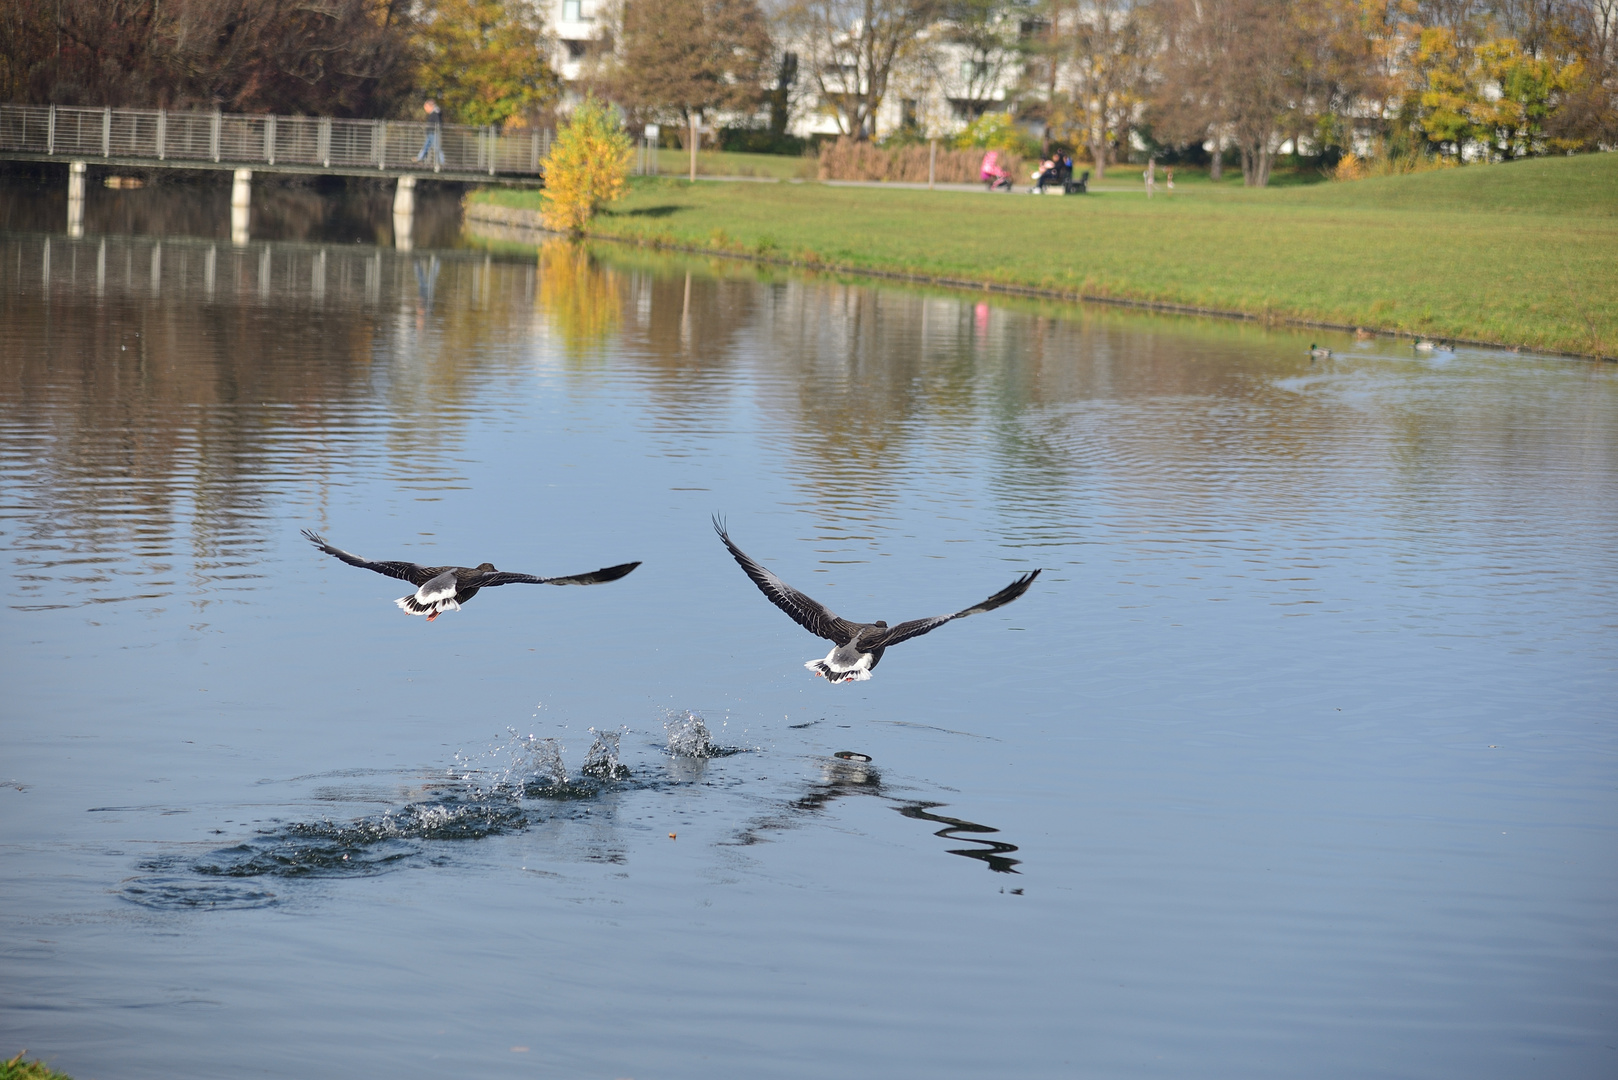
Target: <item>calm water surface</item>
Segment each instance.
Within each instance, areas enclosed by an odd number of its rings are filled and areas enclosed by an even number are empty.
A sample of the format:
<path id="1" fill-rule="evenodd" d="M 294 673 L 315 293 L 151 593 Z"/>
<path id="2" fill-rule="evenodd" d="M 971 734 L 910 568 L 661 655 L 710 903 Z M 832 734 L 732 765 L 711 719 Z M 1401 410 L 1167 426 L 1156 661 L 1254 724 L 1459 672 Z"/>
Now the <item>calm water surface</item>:
<path id="1" fill-rule="evenodd" d="M 0 1054 L 24 1049 L 79 1077 L 368 1076 L 714 1077 L 1613 1077 L 1618 1054 L 1618 366 L 1468 350 L 1419 355 L 1402 343 L 1329 341 L 1339 356 L 1310 363 L 1307 337 L 1246 327 L 924 294 L 609 250 L 440 248 L 404 254 L 319 233 L 232 248 L 208 228 L 160 236 L 104 209 L 80 241 L 28 224 L 27 196 L 0 240 L 0 514 L 7 602 L 0 610 Z M 801 666 L 827 649 L 763 600 L 711 534 L 718 511 L 743 549 L 844 616 L 891 621 L 956 610 L 1043 566 L 1026 598 L 892 649 L 870 682 L 830 687 Z M 298 535 L 306 526 L 363 555 L 561 574 L 641 558 L 630 578 L 591 589 L 501 588 L 428 625 L 392 606 L 406 586 L 322 556 Z"/>

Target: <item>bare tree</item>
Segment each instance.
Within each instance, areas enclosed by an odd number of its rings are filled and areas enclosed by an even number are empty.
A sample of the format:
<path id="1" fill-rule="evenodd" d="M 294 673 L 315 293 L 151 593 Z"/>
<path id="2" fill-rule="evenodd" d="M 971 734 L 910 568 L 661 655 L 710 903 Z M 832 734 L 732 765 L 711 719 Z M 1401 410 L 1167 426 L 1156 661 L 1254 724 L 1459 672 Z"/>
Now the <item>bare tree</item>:
<path id="1" fill-rule="evenodd" d="M 1051 6 L 1054 59 L 1059 66 L 1051 108 L 1054 126 L 1065 130 L 1087 146 L 1098 179 L 1102 178 L 1116 147 L 1126 143 L 1146 96 L 1158 39 L 1144 5 L 1127 0 L 1054 0 Z"/>
<path id="2" fill-rule="evenodd" d="M 783 9 L 783 24 L 813 82 L 824 107 L 831 111 L 843 133 L 860 140 L 874 135 L 876 114 L 886 95 L 896 64 L 923 46 L 923 32 L 940 16 L 943 0 L 790 0 Z"/>
<path id="3" fill-rule="evenodd" d="M 939 63 L 938 81 L 945 87 L 949 97 L 973 118 L 985 112 L 994 101 L 996 92 L 1003 88 L 1020 69 L 1028 51 L 1024 28 L 1033 16 L 1031 0 L 945 0 L 940 13 L 945 25 L 944 41 L 955 49 L 933 57 L 935 61 L 959 59 L 959 70 L 946 63 Z"/>
<path id="4" fill-rule="evenodd" d="M 1565 0 L 1559 5 L 1563 31 L 1583 69 L 1583 79 L 1547 120 L 1547 133 L 1571 143 L 1610 149 L 1618 147 L 1618 0 Z"/>
<path id="5" fill-rule="evenodd" d="M 1224 148 L 1230 117 L 1230 55 L 1235 46 L 1237 27 L 1232 4 L 1226 0 L 1161 0 L 1155 13 L 1164 38 L 1163 78 L 1155 89 L 1151 112 L 1153 131 L 1161 138 L 1172 143 L 1209 142 L 1212 158 L 1210 176 L 1215 181 L 1221 180 Z"/>
<path id="6" fill-rule="evenodd" d="M 1306 137 L 1316 144 L 1352 145 L 1355 125 L 1392 92 L 1360 5 L 1354 0 L 1159 0 L 1154 11 L 1164 36 L 1160 79 L 1153 98 L 1151 113 L 1154 130 L 1173 141 L 1209 142 L 1214 155 L 1214 177 L 1218 176 L 1222 148 L 1228 139 L 1240 152 L 1244 181 L 1249 186 L 1266 186 L 1276 151 L 1290 139 L 1295 150 Z M 1459 0 L 1449 16 L 1464 19 Z"/>
<path id="7" fill-rule="evenodd" d="M 185 107 L 202 105 L 242 111 L 275 111 L 382 117 L 402 107 L 410 92 L 415 58 L 410 37 L 409 0 L 174 0 L 5 0 L 0 25 L 9 44 L 0 67 L 8 98 L 18 100 L 67 104 Z"/>
<path id="8" fill-rule="evenodd" d="M 756 0 L 628 0 L 622 10 L 617 53 L 605 81 L 613 99 L 649 118 L 678 118 L 684 123 L 713 110 L 749 111 L 758 107 L 764 96 L 763 79 L 774 50 L 767 24 Z"/>
<path id="9" fill-rule="evenodd" d="M 1235 33 L 1229 71 L 1225 80 L 1228 123 L 1240 156 L 1245 186 L 1267 187 L 1272 161 L 1288 129 L 1297 130 L 1293 112 L 1299 101 L 1295 62 L 1300 41 L 1288 4 L 1279 0 L 1237 0 L 1233 7 Z"/>

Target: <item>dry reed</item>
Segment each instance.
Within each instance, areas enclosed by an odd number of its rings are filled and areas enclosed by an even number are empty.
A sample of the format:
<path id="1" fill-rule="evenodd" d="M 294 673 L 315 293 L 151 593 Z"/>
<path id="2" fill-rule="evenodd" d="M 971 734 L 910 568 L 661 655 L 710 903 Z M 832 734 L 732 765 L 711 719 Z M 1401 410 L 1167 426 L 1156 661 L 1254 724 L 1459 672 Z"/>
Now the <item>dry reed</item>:
<path id="1" fill-rule="evenodd" d="M 926 183 L 929 178 L 929 146 L 925 144 L 885 149 L 868 142 L 857 142 L 846 137 L 820 144 L 818 176 L 823 180 L 851 180 Z M 985 151 L 980 149 L 954 150 L 940 147 L 937 152 L 934 179 L 940 183 L 977 183 Z M 1000 163 L 1018 184 L 1028 184 L 1029 167 L 1019 155 L 1000 151 Z"/>

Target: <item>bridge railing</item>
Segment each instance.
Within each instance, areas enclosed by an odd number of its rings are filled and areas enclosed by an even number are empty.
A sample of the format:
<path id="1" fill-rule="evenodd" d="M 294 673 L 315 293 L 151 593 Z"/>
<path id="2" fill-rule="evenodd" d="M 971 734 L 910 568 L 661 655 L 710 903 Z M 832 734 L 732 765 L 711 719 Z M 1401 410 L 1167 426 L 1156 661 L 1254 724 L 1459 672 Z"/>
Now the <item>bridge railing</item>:
<path id="1" fill-rule="evenodd" d="M 444 123 L 439 140 L 443 163 L 434 154 L 418 162 L 429 126 L 421 122 L 149 110 L 0 104 L 0 149 L 83 160 L 90 158 L 142 158 L 160 162 L 205 162 L 251 166 L 297 165 L 329 168 L 393 170 L 440 169 L 445 172 L 540 175 L 551 147 L 552 132 L 532 129 L 509 132 Z"/>

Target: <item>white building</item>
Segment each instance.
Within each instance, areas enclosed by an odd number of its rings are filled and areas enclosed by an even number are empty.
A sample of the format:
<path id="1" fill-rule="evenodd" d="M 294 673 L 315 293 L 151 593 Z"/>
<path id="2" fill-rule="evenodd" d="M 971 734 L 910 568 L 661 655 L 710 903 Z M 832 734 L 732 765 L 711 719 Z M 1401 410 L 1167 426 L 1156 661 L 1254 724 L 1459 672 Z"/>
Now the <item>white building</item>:
<path id="1" fill-rule="evenodd" d="M 878 138 L 908 127 L 930 136 L 946 136 L 957 132 L 982 112 L 1005 110 L 1023 73 L 1014 58 L 984 60 L 950 40 L 942 23 L 921 35 L 912 56 L 895 67 L 874 122 Z M 591 59 L 610 47 L 616 0 L 532 0 L 541 16 L 551 48 L 551 63 L 564 85 L 564 104 L 579 99 L 573 88 L 584 74 Z M 834 110 L 821 98 L 817 77 L 801 64 L 791 94 L 790 133 L 802 137 L 837 134 L 840 130 Z M 858 90 L 835 63 L 822 73 L 829 90 Z M 769 110 L 762 106 L 757 116 L 712 117 L 722 126 L 766 123 Z M 775 89 L 776 70 L 766 72 L 766 91 Z M 811 55 L 813 49 L 792 50 L 799 56 Z"/>
<path id="2" fill-rule="evenodd" d="M 610 23 L 610 0 L 533 0 L 542 15 L 547 39 L 552 42 L 551 65 L 566 86 L 572 86 L 581 76 L 583 66 L 588 57 L 600 51 Z"/>

